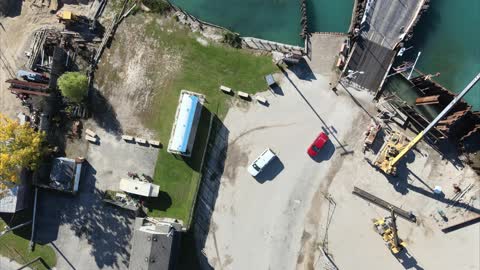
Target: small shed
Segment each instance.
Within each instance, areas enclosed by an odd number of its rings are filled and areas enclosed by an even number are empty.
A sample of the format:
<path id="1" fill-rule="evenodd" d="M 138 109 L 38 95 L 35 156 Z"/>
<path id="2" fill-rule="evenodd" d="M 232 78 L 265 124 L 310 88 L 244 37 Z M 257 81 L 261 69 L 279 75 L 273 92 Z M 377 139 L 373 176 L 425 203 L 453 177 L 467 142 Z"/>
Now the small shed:
<path id="1" fill-rule="evenodd" d="M 50 175 L 50 182 L 48 187 L 58 190 L 72 193 L 76 193 L 79 188 L 79 184 L 81 176 L 82 163 L 79 159 L 78 163 L 76 160 L 64 157 L 54 158 Z"/>
<path id="2" fill-rule="evenodd" d="M 158 197 L 160 188 L 160 186 L 151 183 L 130 179 L 121 179 L 120 182 L 120 189 L 128 193 L 146 197 Z"/>
<path id="3" fill-rule="evenodd" d="M 268 74 L 270 75 L 265 76 L 265 80 L 266 80 L 268 86 L 271 87 L 275 85 L 276 83 L 276 82 L 272 74 Z"/>

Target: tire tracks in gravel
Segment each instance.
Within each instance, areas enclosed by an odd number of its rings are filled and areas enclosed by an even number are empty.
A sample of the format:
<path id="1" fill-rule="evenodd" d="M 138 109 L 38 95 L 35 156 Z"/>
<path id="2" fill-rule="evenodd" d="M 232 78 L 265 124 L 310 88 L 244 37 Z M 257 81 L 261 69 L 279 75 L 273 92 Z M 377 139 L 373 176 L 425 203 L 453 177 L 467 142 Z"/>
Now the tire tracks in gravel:
<path id="1" fill-rule="evenodd" d="M 225 178 L 229 179 L 229 182 L 233 185 L 235 181 L 238 169 L 242 167 L 246 167 L 248 163 L 248 156 L 249 152 L 247 152 L 237 145 L 237 142 L 245 136 L 258 131 L 265 130 L 273 128 L 277 128 L 290 126 L 296 123 L 288 123 L 290 124 L 268 125 L 261 126 L 254 128 L 250 129 L 242 133 L 233 140 L 233 141 L 228 144 L 227 157 L 226 164 L 236 164 L 236 166 L 226 166 L 224 173 Z"/>
<path id="2" fill-rule="evenodd" d="M 319 244 L 319 229 L 322 224 L 322 212 L 323 204 L 326 202 L 325 195 L 329 190 L 330 186 L 346 160 L 352 159 L 352 155 L 343 155 L 339 154 L 334 156 L 333 160 L 329 161 L 332 163 L 318 188 L 315 192 L 310 204 L 310 206 L 306 216 L 304 230 L 302 234 L 300 251 L 297 258 L 297 269 L 303 269 L 314 270 L 315 256 Z M 368 116 L 360 113 L 351 123 L 357 123 L 347 132 L 345 134 L 352 138 L 352 146 L 355 138 L 360 138 L 363 130 L 358 128 L 358 123 L 365 123 L 371 119 Z"/>

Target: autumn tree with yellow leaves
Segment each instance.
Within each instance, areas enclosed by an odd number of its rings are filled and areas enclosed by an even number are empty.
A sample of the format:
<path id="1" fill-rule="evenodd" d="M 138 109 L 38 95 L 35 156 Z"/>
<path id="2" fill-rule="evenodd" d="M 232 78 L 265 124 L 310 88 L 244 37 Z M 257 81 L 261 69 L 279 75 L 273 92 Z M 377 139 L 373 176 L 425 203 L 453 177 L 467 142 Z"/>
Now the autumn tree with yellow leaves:
<path id="1" fill-rule="evenodd" d="M 44 133 L 36 132 L 28 125 L 22 125 L 18 122 L 8 118 L 0 113 L 0 190 L 6 187 L 13 185 L 19 181 L 19 173 L 22 168 L 35 169 L 38 165 L 42 152 L 42 142 L 44 138 Z"/>

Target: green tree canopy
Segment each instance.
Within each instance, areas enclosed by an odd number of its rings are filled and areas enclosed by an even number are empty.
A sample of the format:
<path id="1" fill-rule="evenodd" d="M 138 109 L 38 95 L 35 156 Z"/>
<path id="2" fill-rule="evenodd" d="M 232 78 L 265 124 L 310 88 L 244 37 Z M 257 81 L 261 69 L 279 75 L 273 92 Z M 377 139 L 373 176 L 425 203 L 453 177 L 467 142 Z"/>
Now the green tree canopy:
<path id="1" fill-rule="evenodd" d="M 86 97 L 88 89 L 88 78 L 83 74 L 79 72 L 65 72 L 58 80 L 58 85 L 63 96 L 70 100 L 72 102 L 80 102 Z"/>

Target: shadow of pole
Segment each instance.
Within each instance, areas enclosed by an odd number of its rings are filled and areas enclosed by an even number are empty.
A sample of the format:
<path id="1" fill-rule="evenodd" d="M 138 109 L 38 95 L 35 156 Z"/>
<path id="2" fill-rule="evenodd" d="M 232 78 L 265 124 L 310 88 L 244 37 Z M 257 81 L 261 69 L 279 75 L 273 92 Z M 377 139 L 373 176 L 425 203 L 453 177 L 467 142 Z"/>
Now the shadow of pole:
<path id="1" fill-rule="evenodd" d="M 340 147 L 344 151 L 343 155 L 351 154 L 355 151 L 350 151 L 346 149 L 344 145 L 340 142 L 331 129 L 318 113 L 313 107 L 303 94 L 293 82 L 288 75 L 288 74 L 283 67 L 282 67 L 277 64 L 277 66 L 284 75 L 286 77 L 297 92 L 302 98 L 312 111 L 322 123 L 323 125 L 322 129 L 326 130 L 329 134 L 328 135 L 333 137 L 334 139 Z"/>
<path id="2" fill-rule="evenodd" d="M 424 268 L 420 266 L 415 258 L 410 254 L 406 248 L 403 248 L 403 249 L 400 253 L 395 256 L 397 260 L 401 263 L 404 268 L 407 269 L 424 270 Z"/>
<path id="3" fill-rule="evenodd" d="M 455 200 L 450 199 L 446 198 L 443 194 L 436 194 L 432 192 L 430 192 L 419 187 L 409 184 L 408 185 L 408 189 L 412 191 L 416 192 L 425 196 L 436 200 L 443 203 L 448 204 L 448 205 L 465 209 L 477 214 L 480 214 L 480 209 L 475 208 L 469 204 Z"/>
<path id="4" fill-rule="evenodd" d="M 358 105 L 376 124 L 378 124 L 378 122 L 363 106 L 351 93 L 347 88 L 345 85 L 344 86 L 342 82 L 340 79 L 339 83 L 348 94 L 357 106 Z"/>
<path id="5" fill-rule="evenodd" d="M 53 248 L 54 246 L 54 248 L 57 252 L 57 253 L 61 255 L 62 257 L 67 263 L 71 268 L 71 269 L 76 270 L 76 269 L 71 263 L 59 249 L 55 244 L 56 243 L 52 242 L 50 243 Z"/>

